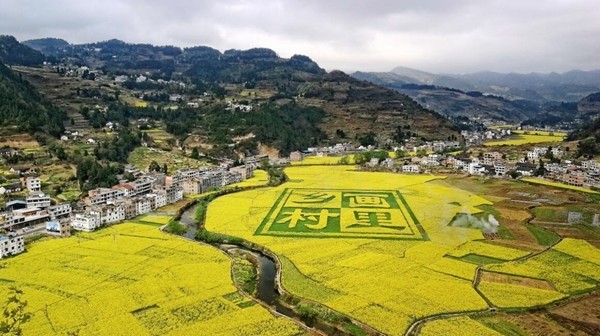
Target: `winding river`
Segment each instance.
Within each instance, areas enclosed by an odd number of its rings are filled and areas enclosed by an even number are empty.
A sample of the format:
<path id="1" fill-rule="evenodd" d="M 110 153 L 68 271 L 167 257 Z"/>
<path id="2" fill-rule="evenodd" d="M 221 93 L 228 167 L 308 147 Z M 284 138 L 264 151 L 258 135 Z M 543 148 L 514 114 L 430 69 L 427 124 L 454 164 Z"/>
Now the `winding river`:
<path id="1" fill-rule="evenodd" d="M 252 251 L 242 246 L 227 244 L 220 244 L 219 248 L 229 254 L 244 253 L 252 255 L 256 261 L 257 265 L 257 290 L 254 297 L 278 313 L 291 318 L 326 335 L 345 335 L 347 334 L 334 327 L 318 320 L 306 319 L 299 315 L 298 313 L 282 303 L 279 299 L 281 295 L 278 291 L 276 286 L 277 268 L 274 260 L 263 254 L 255 251 Z M 179 220 L 182 223 L 188 225 L 188 230 L 183 236 L 194 241 L 198 229 L 196 223 L 195 216 L 198 205 L 194 205 L 183 212 Z"/>

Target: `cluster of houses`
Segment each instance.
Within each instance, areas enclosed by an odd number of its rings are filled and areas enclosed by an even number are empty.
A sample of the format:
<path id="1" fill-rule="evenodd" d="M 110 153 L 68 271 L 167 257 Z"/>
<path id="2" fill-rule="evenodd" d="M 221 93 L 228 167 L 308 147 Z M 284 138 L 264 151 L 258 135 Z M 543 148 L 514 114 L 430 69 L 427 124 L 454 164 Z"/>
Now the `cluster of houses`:
<path id="1" fill-rule="evenodd" d="M 461 134 L 465 141 L 465 146 L 470 147 L 474 147 L 481 146 L 484 141 L 488 140 L 501 139 L 505 137 L 510 136 L 513 132 L 509 129 L 488 129 L 484 131 L 462 131 Z"/>
<path id="2" fill-rule="evenodd" d="M 132 182 L 122 181 L 111 188 L 98 188 L 90 191 L 84 201 L 86 205 L 84 210 L 73 214 L 71 224 L 73 229 L 83 231 L 92 231 L 107 224 L 114 223 L 133 218 L 169 204 L 174 203 L 182 199 L 185 194 L 200 194 L 234 183 L 240 182 L 253 176 L 254 167 L 250 165 L 243 165 L 227 169 L 223 167 L 179 170 L 172 177 L 162 173 L 152 172 L 144 174 L 136 168 L 131 166 L 126 167 L 126 171 L 137 178 Z"/>
<path id="3" fill-rule="evenodd" d="M 466 154 L 453 155 L 449 154 L 435 154 L 407 157 L 400 160 L 387 159 L 383 160 L 373 159 L 365 165 L 372 168 L 380 167 L 403 173 L 415 173 L 430 172 L 436 170 L 452 171 L 477 176 L 505 177 L 512 172 L 525 177 L 533 176 L 537 172 L 547 179 L 573 186 L 600 188 L 600 163 L 594 160 L 579 162 L 573 162 L 569 160 L 561 160 L 565 155 L 565 151 L 558 147 L 534 147 L 518 160 L 514 161 L 507 160 L 505 154 L 498 152 L 486 152 L 477 157 L 472 157 Z M 541 170 L 540 162 L 542 159 L 546 162 Z M 548 163 L 548 158 L 553 158 L 552 162 Z"/>
<path id="4" fill-rule="evenodd" d="M 373 146 L 356 146 L 351 143 L 337 143 L 336 145 L 324 147 L 312 147 L 305 150 L 292 152 L 289 157 L 290 161 L 301 161 L 304 157 L 304 155 L 309 155 L 324 156 L 331 155 L 348 154 L 374 150 L 377 148 Z M 424 142 L 420 139 L 416 138 L 409 138 L 402 146 L 393 148 L 393 150 L 401 150 L 407 152 L 441 152 L 460 149 L 461 145 L 459 141 L 428 141 Z"/>
<path id="5" fill-rule="evenodd" d="M 15 230 L 26 230 L 34 226 L 50 222 L 67 221 L 72 212 L 71 205 L 67 203 L 52 205 L 51 198 L 41 191 L 41 182 L 39 178 L 30 176 L 23 180 L 23 188 L 27 188 L 28 194 L 24 200 L 15 200 L 7 202 L 4 210 L 0 215 L 0 230 L 9 233 L 6 235 L 0 235 L 0 258 L 10 255 L 14 255 L 24 251 L 23 237 L 15 234 Z"/>
<path id="6" fill-rule="evenodd" d="M 245 112 L 249 112 L 252 111 L 253 106 L 251 105 L 245 104 L 241 104 L 230 101 L 227 101 L 227 109 L 230 110 Z"/>
<path id="7" fill-rule="evenodd" d="M 45 225 L 46 233 L 62 236 L 69 236 L 71 228 L 75 230 L 90 232 L 108 224 L 114 223 L 129 219 L 180 200 L 187 194 L 195 194 L 204 193 L 234 183 L 240 182 L 252 176 L 258 160 L 253 164 L 248 164 L 232 167 L 223 167 L 179 170 L 172 176 L 156 172 L 144 173 L 132 166 L 127 166 L 125 171 L 133 175 L 136 180 L 129 182 L 124 180 L 110 188 L 97 188 L 89 191 L 81 206 L 74 210 L 69 203 L 53 204 L 50 196 L 43 193 L 40 178 L 31 176 L 23 179 L 22 188 L 27 188 L 28 194 L 24 200 L 14 200 L 7 203 L 4 212 L 0 213 L 0 231 L 9 233 L 0 235 L 0 257 L 17 254 L 24 251 L 23 236 L 15 234 L 19 230 L 25 232 L 37 226 Z"/>

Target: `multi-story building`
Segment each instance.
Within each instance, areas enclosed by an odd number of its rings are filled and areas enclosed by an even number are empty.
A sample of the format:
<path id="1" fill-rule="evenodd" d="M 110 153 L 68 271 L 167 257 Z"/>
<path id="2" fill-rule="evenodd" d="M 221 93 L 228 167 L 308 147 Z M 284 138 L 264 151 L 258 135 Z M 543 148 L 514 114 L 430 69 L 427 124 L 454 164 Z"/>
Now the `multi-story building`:
<path id="1" fill-rule="evenodd" d="M 230 172 L 228 171 L 223 173 L 223 179 L 221 183 L 221 186 L 223 186 L 243 181 L 244 179 L 240 173 L 236 172 Z"/>
<path id="2" fill-rule="evenodd" d="M 179 176 L 182 180 L 190 178 L 199 177 L 200 175 L 200 170 L 196 169 L 184 169 L 177 171 L 176 176 Z"/>
<path id="3" fill-rule="evenodd" d="M 185 194 L 198 194 L 202 193 L 203 188 L 202 179 L 201 179 L 197 177 L 195 178 L 191 178 L 183 180 L 182 186 L 184 195 Z"/>
<path id="4" fill-rule="evenodd" d="M 581 165 L 582 165 L 582 168 L 595 171 L 600 171 L 600 163 L 594 160 L 586 160 L 588 161 L 583 161 Z"/>
<path id="5" fill-rule="evenodd" d="M 138 168 L 132 165 L 126 165 L 124 168 L 124 173 L 128 173 L 133 175 L 133 176 L 137 178 L 143 174 Z"/>
<path id="6" fill-rule="evenodd" d="M 241 176 L 243 180 L 253 177 L 254 168 L 252 166 L 248 165 L 240 165 L 242 166 L 233 167 L 229 169 L 229 171 L 235 173 L 239 173 Z"/>
<path id="7" fill-rule="evenodd" d="M 46 232 L 52 235 L 57 235 L 61 237 L 70 237 L 71 235 L 71 226 L 65 221 L 50 221 L 46 222 Z"/>
<path id="8" fill-rule="evenodd" d="M 578 186 L 580 187 L 584 185 L 585 179 L 585 175 L 583 172 L 577 171 L 573 171 L 573 172 L 562 174 L 562 179 L 563 183 L 573 186 Z"/>
<path id="9" fill-rule="evenodd" d="M 0 228 L 1 229 L 18 229 L 38 224 L 43 223 L 49 219 L 50 217 L 47 210 L 36 208 L 26 208 L 14 210 L 6 215 L 4 224 Z"/>
<path id="10" fill-rule="evenodd" d="M 483 154 L 483 164 L 490 165 L 492 165 L 497 162 L 502 160 L 503 154 L 499 152 L 487 152 Z"/>
<path id="11" fill-rule="evenodd" d="M 151 199 L 153 209 L 156 209 L 164 206 L 167 205 L 167 195 L 166 191 L 162 190 L 152 190 L 154 191 L 150 194 L 146 195 L 147 198 Z"/>
<path id="12" fill-rule="evenodd" d="M 125 219 L 125 210 L 123 205 L 119 204 L 108 204 L 102 206 L 99 208 L 100 216 L 100 224 L 102 225 L 106 224 L 119 222 Z"/>
<path id="13" fill-rule="evenodd" d="M 507 169 L 505 164 L 500 162 L 497 162 L 493 164 L 495 175 L 501 177 L 501 176 L 505 176 L 507 172 Z"/>
<path id="14" fill-rule="evenodd" d="M 40 193 L 33 193 L 29 195 L 26 199 L 27 207 L 30 208 L 36 208 L 45 209 L 51 206 L 51 198 L 43 193 L 39 192 Z"/>
<path id="15" fill-rule="evenodd" d="M 123 188 L 118 188 L 113 187 L 112 189 L 106 188 L 99 188 L 91 190 L 89 192 L 88 204 L 93 205 L 105 204 L 106 203 L 114 200 L 120 197 L 124 197 L 128 193 L 127 189 Z"/>
<path id="16" fill-rule="evenodd" d="M 174 175 L 165 177 L 165 186 L 170 187 L 181 187 L 183 182 L 185 179 L 185 178 L 178 174 L 176 174 Z"/>
<path id="17" fill-rule="evenodd" d="M 16 255 L 20 253 L 24 252 L 25 248 L 23 236 L 17 236 L 13 233 L 9 233 L 8 235 L 0 235 L 0 259 L 10 256 Z"/>
<path id="18" fill-rule="evenodd" d="M 123 196 L 134 197 L 146 194 L 151 192 L 152 186 L 154 179 L 149 177 L 144 177 L 139 179 L 138 179 L 133 182 L 126 182 L 122 181 L 117 185 L 112 188 L 115 190 L 126 190 L 125 195 Z"/>
<path id="19" fill-rule="evenodd" d="M 170 186 L 168 187 L 164 187 L 165 192 L 166 190 L 167 198 L 167 203 L 169 204 L 174 203 L 182 199 L 183 199 L 183 189 L 179 187 L 175 186 Z"/>
<path id="20" fill-rule="evenodd" d="M 37 177 L 27 177 L 25 180 L 26 187 L 30 193 L 36 193 L 41 191 L 41 180 Z"/>
<path id="21" fill-rule="evenodd" d="M 53 219 L 55 219 L 70 216 L 71 212 L 72 212 L 71 205 L 68 203 L 63 203 L 54 206 L 50 206 L 48 209 L 49 216 Z"/>
<path id="22" fill-rule="evenodd" d="M 302 152 L 299 151 L 295 151 L 290 153 L 290 161 L 294 162 L 301 161 L 302 161 L 304 156 Z"/>
<path id="23" fill-rule="evenodd" d="M 90 232 L 95 230 L 101 226 L 101 215 L 99 211 L 94 210 L 90 210 L 85 213 L 79 213 L 75 215 L 72 221 L 72 225 L 73 229 L 83 231 Z"/>
<path id="24" fill-rule="evenodd" d="M 136 204 L 137 214 L 139 215 L 147 213 L 153 210 L 152 208 L 152 204 L 150 199 L 145 197 L 141 197 L 136 200 Z"/>
<path id="25" fill-rule="evenodd" d="M 420 166 L 415 164 L 412 164 L 408 165 L 403 165 L 402 168 L 402 172 L 405 173 L 420 173 Z"/>

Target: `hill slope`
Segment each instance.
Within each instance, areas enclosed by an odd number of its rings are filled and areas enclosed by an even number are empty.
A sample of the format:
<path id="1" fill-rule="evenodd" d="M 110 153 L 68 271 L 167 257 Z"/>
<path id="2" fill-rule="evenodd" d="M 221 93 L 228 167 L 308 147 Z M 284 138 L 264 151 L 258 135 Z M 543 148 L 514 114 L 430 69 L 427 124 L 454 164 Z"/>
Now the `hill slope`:
<path id="1" fill-rule="evenodd" d="M 44 100 L 33 86 L 16 74 L 2 63 L 0 63 L 0 126 L 17 126 L 20 130 L 32 133 L 38 131 L 42 131 L 58 137 L 63 130 L 63 121 L 66 115 Z"/>
<path id="2" fill-rule="evenodd" d="M 69 42 L 62 39 L 52 38 L 44 38 L 40 39 L 36 39 L 24 41 L 21 43 L 48 56 L 55 56 L 60 53 L 68 47 L 70 46 Z"/>
<path id="3" fill-rule="evenodd" d="M 6 64 L 11 65 L 36 66 L 40 65 L 44 62 L 45 58 L 43 54 L 25 45 L 20 43 L 12 36 L 0 35 L 0 61 Z"/>
<path id="4" fill-rule="evenodd" d="M 451 122 L 435 112 L 423 108 L 404 94 L 366 82 L 361 82 L 341 72 L 327 73 L 307 56 L 295 55 L 288 59 L 279 57 L 273 50 L 262 48 L 246 50 L 229 50 L 222 52 L 212 48 L 203 46 L 182 49 L 172 46 L 154 46 L 147 44 L 129 44 L 116 39 L 92 44 L 66 46 L 56 57 L 70 60 L 75 58 L 77 63 L 87 64 L 91 68 L 101 69 L 110 76 L 117 74 L 143 75 L 153 79 L 176 80 L 193 84 L 187 91 L 199 93 L 209 91 L 224 99 L 219 103 L 237 99 L 248 101 L 255 106 L 270 106 L 274 108 L 291 104 L 320 109 L 325 112 L 322 117 L 305 119 L 303 128 L 316 135 L 313 126 L 318 126 L 327 137 L 313 136 L 322 143 L 338 142 L 345 139 L 353 140 L 365 134 L 372 133 L 381 141 L 389 140 L 399 126 L 425 139 L 444 139 L 458 135 Z M 201 115 L 215 115 L 223 111 L 218 102 L 196 112 L 199 120 L 194 120 L 189 114 L 179 133 L 183 135 L 194 131 L 205 138 L 218 139 L 223 144 L 230 143 L 244 130 L 255 131 L 266 128 L 255 125 L 251 127 L 246 123 L 256 118 L 246 118 L 242 115 L 227 119 L 228 128 L 215 137 L 212 119 Z M 164 94 L 159 85 L 148 85 L 130 80 L 128 89 L 142 91 L 151 94 Z M 288 151 L 291 143 L 301 142 L 267 138 L 275 145 L 285 143 L 289 145 L 277 145 Z M 276 123 L 294 120 L 294 116 L 280 117 Z M 261 92 L 258 96 L 242 96 L 247 91 Z M 293 113 L 297 108 L 284 108 L 281 113 Z M 249 114 L 261 113 L 262 109 L 256 108 Z M 266 138 L 259 134 L 255 134 L 257 139 Z M 337 136 L 342 133 L 346 136 L 341 138 Z"/>

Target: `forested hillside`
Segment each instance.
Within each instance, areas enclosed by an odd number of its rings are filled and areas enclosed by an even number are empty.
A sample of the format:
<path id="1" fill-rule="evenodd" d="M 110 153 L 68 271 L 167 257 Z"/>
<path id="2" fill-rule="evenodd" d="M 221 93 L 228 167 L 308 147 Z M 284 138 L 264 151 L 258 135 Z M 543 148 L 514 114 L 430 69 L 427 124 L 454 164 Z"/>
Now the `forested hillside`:
<path id="1" fill-rule="evenodd" d="M 63 122 L 66 117 L 64 113 L 43 99 L 33 86 L 16 74 L 5 65 L 0 62 L 0 125 L 5 126 L 12 125 L 17 126 L 20 130 L 31 133 L 38 131 L 46 132 L 54 136 L 59 136 L 64 129 Z"/>

